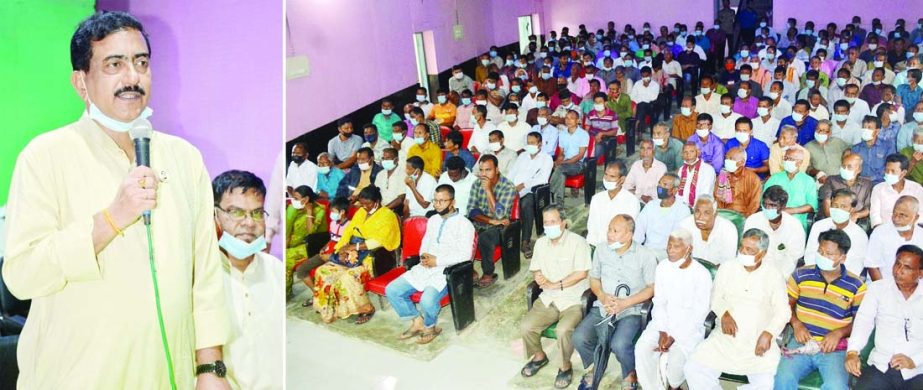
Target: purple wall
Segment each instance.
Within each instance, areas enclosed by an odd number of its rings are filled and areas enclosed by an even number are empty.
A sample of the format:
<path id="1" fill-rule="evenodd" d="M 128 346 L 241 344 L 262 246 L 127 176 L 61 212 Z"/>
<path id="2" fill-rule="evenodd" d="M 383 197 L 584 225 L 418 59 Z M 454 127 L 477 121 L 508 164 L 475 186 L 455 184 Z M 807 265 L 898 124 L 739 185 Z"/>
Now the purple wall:
<path id="1" fill-rule="evenodd" d="M 798 20 L 799 28 L 803 27 L 804 23 L 812 19 L 817 27 L 822 28 L 829 22 L 835 22 L 841 30 L 846 23 L 851 23 L 852 16 L 858 15 L 862 18 L 863 26 L 867 31 L 870 27 L 872 19 L 878 17 L 881 21 L 885 33 L 893 31 L 897 18 L 904 18 L 907 26 L 910 30 L 914 29 L 918 18 L 923 16 L 923 0 L 890 0 L 886 1 L 874 0 L 851 0 L 847 1 L 833 0 L 773 0 L 774 8 L 774 26 L 785 26 L 787 18 L 794 17 Z"/>
<path id="2" fill-rule="evenodd" d="M 631 24 L 639 32 L 644 22 L 650 22 L 653 31 L 658 35 L 660 25 L 667 25 L 671 31 L 674 23 L 678 22 L 687 24 L 691 30 L 697 22 L 701 21 L 707 26 L 712 25 L 715 17 L 713 0 L 688 0 L 684 1 L 668 0 L 585 0 L 578 2 L 570 0 L 544 0 L 543 29 L 560 31 L 561 27 L 568 26 L 573 34 L 577 32 L 579 24 L 585 24 L 588 30 L 604 29 L 610 20 L 615 22 L 617 31 L 623 31 L 625 24 Z"/>
<path id="3" fill-rule="evenodd" d="M 155 113 L 151 119 L 157 129 L 187 139 L 202 152 L 210 174 L 214 176 L 229 169 L 251 170 L 268 184 L 275 159 L 282 146 L 282 6 L 280 1 L 225 0 L 220 6 L 212 2 L 182 1 L 99 0 L 96 8 L 102 10 L 123 10 L 131 13 L 142 21 L 151 40 L 153 80 L 151 106 Z"/>
<path id="4" fill-rule="evenodd" d="M 287 139 L 292 139 L 385 96 L 416 83 L 417 79 L 412 33 L 433 30 L 437 70 L 442 71 L 486 51 L 493 43 L 504 45 L 518 41 L 517 17 L 540 11 L 541 0 L 508 1 L 500 2 L 485 0 L 397 0 L 388 2 L 345 0 L 332 1 L 312 0 L 289 0 L 287 4 L 287 16 L 291 40 L 287 45 L 290 55 L 306 55 L 310 62 L 310 76 L 287 81 Z M 457 41 L 453 38 L 453 26 L 456 22 L 456 14 L 464 29 L 464 39 Z"/>

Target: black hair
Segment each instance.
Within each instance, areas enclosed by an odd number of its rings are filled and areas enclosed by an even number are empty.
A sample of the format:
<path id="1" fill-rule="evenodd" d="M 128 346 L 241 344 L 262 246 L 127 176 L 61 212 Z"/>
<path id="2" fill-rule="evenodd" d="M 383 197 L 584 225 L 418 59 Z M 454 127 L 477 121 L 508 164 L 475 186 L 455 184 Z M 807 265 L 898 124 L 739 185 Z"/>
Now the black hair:
<path id="1" fill-rule="evenodd" d="M 779 185 L 774 185 L 767 188 L 764 192 L 763 197 L 763 201 L 770 200 L 784 207 L 787 203 L 789 198 L 789 194 Z"/>
<path id="2" fill-rule="evenodd" d="M 696 122 L 701 121 L 707 121 L 711 126 L 713 123 L 713 118 L 710 114 L 706 113 L 699 113 L 696 119 Z"/>
<path id="3" fill-rule="evenodd" d="M 362 189 L 358 195 L 358 199 L 363 199 L 378 203 L 382 202 L 382 196 L 379 188 L 373 185 L 369 185 Z"/>
<path id="4" fill-rule="evenodd" d="M 424 161 L 421 157 L 417 156 L 414 156 L 407 158 L 406 163 L 410 166 L 415 169 L 418 169 L 423 170 L 425 166 L 425 162 Z"/>
<path id="5" fill-rule="evenodd" d="M 620 177 L 624 177 L 628 174 L 628 170 L 624 160 L 618 158 L 605 164 L 605 168 L 604 171 L 609 169 L 610 167 L 614 166 L 619 168 L 619 173 Z"/>
<path id="6" fill-rule="evenodd" d="M 499 130 L 494 130 L 490 132 L 489 132 L 488 136 L 494 136 L 496 135 L 498 137 L 502 140 L 505 138 L 503 132 Z"/>
<path id="7" fill-rule="evenodd" d="M 71 61 L 73 70 L 89 71 L 92 54 L 92 42 L 97 42 L 116 32 L 130 29 L 139 31 L 145 40 L 149 57 L 151 50 L 149 40 L 141 22 L 126 12 L 114 11 L 100 11 L 81 21 L 71 39 L 70 46 Z"/>
<path id="8" fill-rule="evenodd" d="M 302 198 L 308 198 L 312 201 L 316 199 L 316 195 L 314 191 L 309 186 L 305 185 L 301 185 L 294 189 L 294 192 L 298 193 Z"/>
<path id="9" fill-rule="evenodd" d="M 917 258 L 919 268 L 923 270 L 923 249 L 922 249 L 915 245 L 910 244 L 906 244 L 899 247 L 895 255 L 897 256 L 903 253 L 909 253 Z"/>
<path id="10" fill-rule="evenodd" d="M 265 198 L 266 192 L 266 188 L 262 180 L 251 172 L 239 170 L 229 170 L 218 175 L 212 182 L 214 201 L 215 206 L 219 204 L 224 194 L 229 193 L 239 188 L 242 192 L 246 192 L 250 190 L 254 190 Z"/>
<path id="11" fill-rule="evenodd" d="M 899 163 L 902 170 L 909 170 L 909 161 L 908 157 L 907 157 L 902 154 L 898 153 L 894 153 L 886 156 L 885 165 L 892 163 Z"/>
<path id="12" fill-rule="evenodd" d="M 359 149 L 358 149 L 356 153 L 358 157 L 358 154 L 365 154 L 367 157 L 371 158 L 375 155 L 374 154 L 373 150 L 369 147 L 363 147 Z"/>
<path id="13" fill-rule="evenodd" d="M 455 190 L 453 186 L 448 184 L 441 184 L 436 187 L 435 192 L 441 192 L 446 193 L 451 197 L 449 198 L 454 199 L 455 195 Z"/>
<path id="14" fill-rule="evenodd" d="M 348 123 L 348 124 L 352 124 L 352 119 L 349 117 L 343 117 L 337 121 L 337 128 L 339 128 Z"/>
<path id="15" fill-rule="evenodd" d="M 446 171 L 456 171 L 461 170 L 466 168 L 466 164 L 462 158 L 458 156 L 452 156 L 447 159 L 445 164 L 446 166 Z"/>
<path id="16" fill-rule="evenodd" d="M 483 163 L 488 161 L 492 163 L 495 168 L 498 167 L 498 162 L 497 158 L 493 155 L 489 154 L 485 154 L 480 156 L 480 163 Z"/>
<path id="17" fill-rule="evenodd" d="M 848 235 L 844 231 L 837 229 L 833 229 L 820 233 L 818 239 L 818 243 L 825 241 L 829 241 L 835 243 L 842 254 L 846 254 L 851 247 L 851 241 Z"/>
<path id="18" fill-rule="evenodd" d="M 751 119 L 747 117 L 743 116 L 742 116 L 735 121 L 735 126 L 742 123 L 747 125 L 750 130 L 754 129 L 753 128 L 753 124 Z"/>
<path id="19" fill-rule="evenodd" d="M 344 212 L 348 210 L 350 203 L 347 197 L 335 197 L 330 203 L 330 209 L 336 208 L 336 209 L 344 211 Z"/>

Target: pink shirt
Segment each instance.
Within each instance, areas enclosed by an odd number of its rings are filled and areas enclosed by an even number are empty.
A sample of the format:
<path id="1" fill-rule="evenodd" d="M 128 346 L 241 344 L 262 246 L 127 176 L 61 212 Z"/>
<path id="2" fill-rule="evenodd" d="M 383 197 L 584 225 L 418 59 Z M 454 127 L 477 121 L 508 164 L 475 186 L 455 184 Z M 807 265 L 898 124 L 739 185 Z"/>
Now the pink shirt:
<path id="1" fill-rule="evenodd" d="M 619 134 L 623 133 L 618 127 L 618 117 L 613 111 L 608 108 L 606 108 L 604 112 L 600 113 L 594 109 L 587 115 L 587 125 L 590 136 L 594 136 L 599 133 L 604 131 L 608 131 L 612 129 L 619 129 Z"/>
<path id="2" fill-rule="evenodd" d="M 660 178 L 667 172 L 667 168 L 665 164 L 657 159 L 653 159 L 652 165 L 646 172 L 643 166 L 643 161 L 639 159 L 632 164 L 624 183 L 625 189 L 633 193 L 639 198 L 646 195 L 651 197 L 651 199 L 657 199 L 657 189 Z"/>

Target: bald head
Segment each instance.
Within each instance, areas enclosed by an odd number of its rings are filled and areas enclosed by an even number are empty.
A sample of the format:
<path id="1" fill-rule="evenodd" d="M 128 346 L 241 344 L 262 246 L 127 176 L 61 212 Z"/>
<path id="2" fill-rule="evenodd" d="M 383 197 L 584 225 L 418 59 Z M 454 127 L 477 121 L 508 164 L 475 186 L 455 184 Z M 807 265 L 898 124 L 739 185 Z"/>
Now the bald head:
<path id="1" fill-rule="evenodd" d="M 803 160 L 803 155 L 804 157 L 803 151 L 799 148 L 791 148 L 786 151 L 785 155 L 785 159 L 799 162 Z"/>
<path id="2" fill-rule="evenodd" d="M 726 158 L 741 163 L 745 162 L 747 157 L 745 149 L 738 147 L 734 147 L 729 150 L 726 154 Z"/>

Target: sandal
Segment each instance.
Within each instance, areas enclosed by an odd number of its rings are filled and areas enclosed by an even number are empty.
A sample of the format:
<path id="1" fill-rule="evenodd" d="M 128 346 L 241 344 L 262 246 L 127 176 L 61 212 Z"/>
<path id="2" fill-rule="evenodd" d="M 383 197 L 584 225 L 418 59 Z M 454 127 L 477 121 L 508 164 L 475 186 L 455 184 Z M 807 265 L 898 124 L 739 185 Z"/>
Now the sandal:
<path id="1" fill-rule="evenodd" d="M 531 377 L 535 375 L 540 369 L 549 363 L 548 357 L 546 357 L 539 361 L 530 360 L 522 369 L 520 373 L 524 377 Z"/>
<path id="2" fill-rule="evenodd" d="M 559 369 L 555 380 L 554 385 L 556 389 L 564 389 L 570 386 L 573 378 L 573 370 L 572 368 L 565 371 Z"/>
<path id="3" fill-rule="evenodd" d="M 584 390 L 595 389 L 592 383 L 593 376 L 593 372 L 589 371 L 582 377 L 578 386 L 578 390 Z"/>
<path id="4" fill-rule="evenodd" d="M 406 340 L 414 337 L 415 336 L 419 335 L 422 331 L 421 329 L 412 329 L 412 328 L 405 331 L 398 336 L 398 340 Z"/>
<path id="5" fill-rule="evenodd" d="M 422 331 L 418 340 L 417 343 L 422 345 L 430 343 L 432 341 L 441 333 L 442 329 L 438 327 L 433 327 L 433 328 Z"/>
<path id="6" fill-rule="evenodd" d="M 374 309 L 372 312 L 359 314 L 355 322 L 356 325 L 361 325 L 366 323 L 374 316 L 375 312 Z"/>
<path id="7" fill-rule="evenodd" d="M 479 280 L 477 286 L 480 288 L 486 288 L 492 286 L 496 281 L 496 275 L 483 275 Z"/>
<path id="8" fill-rule="evenodd" d="M 301 305 L 301 306 L 305 308 L 312 307 L 313 305 L 313 299 L 310 297 L 304 301 Z"/>

